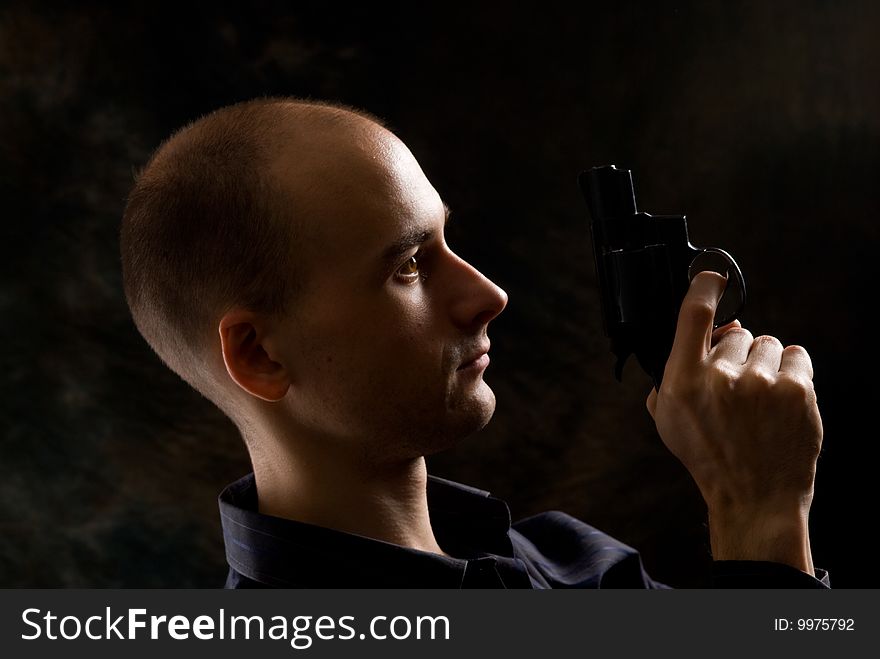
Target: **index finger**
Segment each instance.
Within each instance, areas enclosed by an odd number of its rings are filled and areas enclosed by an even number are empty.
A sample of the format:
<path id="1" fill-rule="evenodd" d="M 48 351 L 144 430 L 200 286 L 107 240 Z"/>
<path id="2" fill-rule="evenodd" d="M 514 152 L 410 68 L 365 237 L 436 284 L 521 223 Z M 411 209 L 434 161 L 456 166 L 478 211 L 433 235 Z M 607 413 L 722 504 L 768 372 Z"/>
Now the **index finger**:
<path id="1" fill-rule="evenodd" d="M 696 274 L 682 303 L 673 344 L 667 366 L 667 372 L 686 370 L 702 361 L 710 350 L 716 309 L 726 287 L 727 278 L 715 272 L 703 271 Z"/>

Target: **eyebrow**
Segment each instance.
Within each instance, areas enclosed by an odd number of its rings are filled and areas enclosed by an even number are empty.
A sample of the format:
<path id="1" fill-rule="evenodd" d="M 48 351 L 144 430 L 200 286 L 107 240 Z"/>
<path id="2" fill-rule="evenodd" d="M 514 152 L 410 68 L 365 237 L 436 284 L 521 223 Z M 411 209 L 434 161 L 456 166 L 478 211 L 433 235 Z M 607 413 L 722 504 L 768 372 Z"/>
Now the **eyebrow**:
<path id="1" fill-rule="evenodd" d="M 433 238 L 436 232 L 432 229 L 414 228 L 404 232 L 401 236 L 384 250 L 381 259 L 384 264 L 389 267 L 406 252 L 419 245 Z M 452 212 L 447 204 L 443 201 L 444 217 L 444 227 L 448 225 Z"/>

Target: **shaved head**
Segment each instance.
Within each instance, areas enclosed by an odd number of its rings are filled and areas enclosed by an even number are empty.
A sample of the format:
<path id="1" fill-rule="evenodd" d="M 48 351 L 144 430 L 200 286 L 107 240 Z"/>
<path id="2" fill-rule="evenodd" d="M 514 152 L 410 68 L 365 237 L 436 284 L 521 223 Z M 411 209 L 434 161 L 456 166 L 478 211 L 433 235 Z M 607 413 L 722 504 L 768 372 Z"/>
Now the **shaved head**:
<path id="1" fill-rule="evenodd" d="M 486 424 L 495 410 L 494 393 L 481 377 L 488 364 L 487 324 L 506 306 L 507 294 L 449 249 L 444 234 L 450 211 L 405 144 L 368 114 L 335 105 L 274 98 L 247 102 L 215 111 L 183 128 L 160 146 L 138 178 L 123 215 L 121 244 L 125 292 L 137 327 L 164 362 L 230 417 L 243 435 L 265 494 L 269 482 L 284 482 L 292 460 L 313 470 L 295 469 L 299 478 L 324 478 L 322 468 L 335 470 L 341 461 L 378 465 L 401 464 L 448 447 Z"/>
<path id="2" fill-rule="evenodd" d="M 287 98 L 263 98 L 223 108 L 190 123 L 161 144 L 137 178 L 126 205 L 121 226 L 120 243 L 125 293 L 136 327 L 161 359 L 186 381 L 229 414 L 229 406 L 206 349 L 216 337 L 218 319 L 230 308 L 243 308 L 270 317 L 290 313 L 308 282 L 310 236 L 321 225 L 328 201 L 345 194 L 345 176 L 327 176 L 335 167 L 343 172 L 347 162 L 372 135 L 388 133 L 374 116 L 345 106 Z"/>

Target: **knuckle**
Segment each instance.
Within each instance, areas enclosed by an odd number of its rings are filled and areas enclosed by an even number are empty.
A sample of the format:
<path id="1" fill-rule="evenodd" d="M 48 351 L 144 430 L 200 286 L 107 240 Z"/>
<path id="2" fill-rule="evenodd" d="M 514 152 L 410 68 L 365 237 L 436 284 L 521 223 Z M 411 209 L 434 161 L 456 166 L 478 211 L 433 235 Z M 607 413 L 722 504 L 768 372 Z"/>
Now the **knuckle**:
<path id="1" fill-rule="evenodd" d="M 783 353 L 784 364 L 786 361 L 789 369 L 795 369 L 804 375 L 810 381 L 814 376 L 814 372 L 811 358 L 806 349 L 798 345 L 791 345 L 784 348 Z"/>
<path id="2" fill-rule="evenodd" d="M 713 321 L 715 312 L 715 306 L 707 301 L 702 300 L 692 301 L 689 305 L 688 313 L 692 320 L 699 323 L 707 324 Z"/>
<path id="3" fill-rule="evenodd" d="M 739 327 L 737 328 L 733 328 L 724 333 L 724 337 L 739 338 L 746 338 L 750 341 L 752 341 L 752 333 L 748 329 Z"/>
<path id="4" fill-rule="evenodd" d="M 708 376 L 712 391 L 726 399 L 735 394 L 738 384 L 738 374 L 733 364 L 723 359 L 719 359 L 712 363 L 708 369 Z"/>
<path id="5" fill-rule="evenodd" d="M 780 373 L 777 379 L 777 388 L 782 396 L 790 399 L 811 401 L 815 396 L 815 391 L 814 386 L 811 380 L 789 373 Z"/>
<path id="6" fill-rule="evenodd" d="M 777 346 L 781 347 L 782 345 L 779 339 L 770 335 L 760 335 L 754 339 L 754 343 L 757 344 L 767 346 Z"/>
<path id="7" fill-rule="evenodd" d="M 776 378 L 763 370 L 757 369 L 751 369 L 743 372 L 739 379 L 739 384 L 741 388 L 747 392 L 754 393 L 764 393 L 770 391 L 776 381 Z"/>
<path id="8" fill-rule="evenodd" d="M 725 359 L 716 359 L 708 367 L 709 376 L 713 382 L 724 384 L 731 383 L 737 379 L 737 374 L 733 364 L 729 361 Z"/>

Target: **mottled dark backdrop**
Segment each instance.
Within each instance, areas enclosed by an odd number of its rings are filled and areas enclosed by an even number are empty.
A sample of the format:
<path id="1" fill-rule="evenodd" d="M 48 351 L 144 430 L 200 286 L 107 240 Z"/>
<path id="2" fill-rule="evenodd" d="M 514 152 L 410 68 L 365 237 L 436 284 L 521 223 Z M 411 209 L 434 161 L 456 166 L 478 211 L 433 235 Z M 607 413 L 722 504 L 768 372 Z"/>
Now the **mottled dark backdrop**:
<path id="1" fill-rule="evenodd" d="M 585 213 L 574 179 L 584 166 L 614 162 L 634 169 L 640 206 L 647 211 L 688 213 L 693 244 L 722 246 L 735 254 L 747 277 L 751 302 L 742 322 L 756 334 L 769 333 L 811 351 L 826 432 L 811 523 L 816 564 L 830 569 L 835 586 L 878 586 L 868 534 L 875 522 L 873 473 L 878 454 L 874 417 L 878 389 L 869 265 L 876 258 L 880 121 L 880 5 L 870 1 L 578 3 L 563 9 L 540 2 L 529 8 L 512 3 L 431 10 L 406 2 L 380 10 L 330 3 L 265 2 L 232 4 L 77 3 L 72 7 L 6 1 L 0 9 L 0 180 L 2 188 L 2 453 L 0 457 L 0 586 L 219 586 L 226 574 L 215 497 L 223 485 L 249 470 L 234 427 L 161 365 L 135 332 L 122 296 L 116 240 L 118 221 L 133 174 L 160 140 L 182 124 L 218 106 L 264 94 L 288 94 L 349 102 L 383 116 L 414 152 L 455 213 L 449 243 L 508 291 L 511 304 L 493 326 L 493 363 L 486 377 L 499 396 L 496 417 L 487 429 L 453 451 L 430 461 L 435 473 L 484 487 L 508 499 L 516 517 L 555 507 L 585 519 L 639 548 L 651 573 L 677 586 L 703 585 L 708 553 L 703 505 L 687 474 L 664 449 L 643 406 L 650 381 L 631 363 L 622 386 L 614 382 L 600 318 Z"/>

